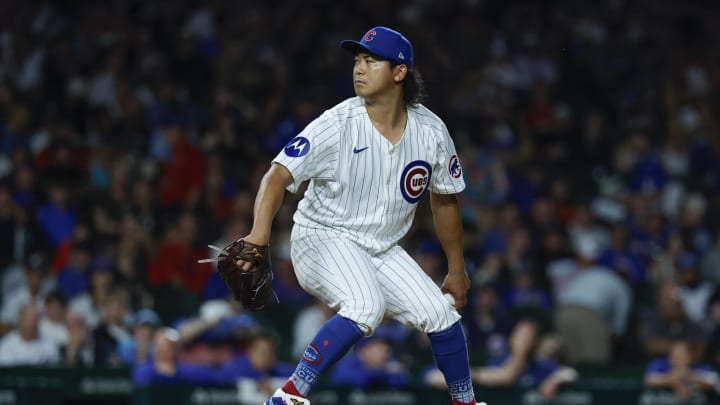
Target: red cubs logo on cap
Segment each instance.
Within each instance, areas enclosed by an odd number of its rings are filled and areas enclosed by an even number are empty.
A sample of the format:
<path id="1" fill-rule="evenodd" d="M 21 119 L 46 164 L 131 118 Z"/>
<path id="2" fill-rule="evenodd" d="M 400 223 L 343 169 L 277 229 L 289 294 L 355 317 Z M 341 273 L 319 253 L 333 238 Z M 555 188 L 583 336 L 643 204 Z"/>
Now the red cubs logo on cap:
<path id="1" fill-rule="evenodd" d="M 373 30 L 372 30 L 368 32 L 367 32 L 364 38 L 365 42 L 369 42 L 372 41 L 377 34 L 377 32 Z"/>
<path id="2" fill-rule="evenodd" d="M 432 170 L 430 165 L 424 161 L 417 160 L 410 163 L 403 170 L 400 180 L 400 190 L 402 195 L 405 200 L 412 204 L 417 203 L 422 197 L 430 182 Z"/>
<path id="3" fill-rule="evenodd" d="M 462 169 L 460 165 L 459 159 L 457 155 L 453 155 L 450 159 L 448 167 L 448 170 L 452 177 L 457 179 L 461 177 L 462 173 Z"/>

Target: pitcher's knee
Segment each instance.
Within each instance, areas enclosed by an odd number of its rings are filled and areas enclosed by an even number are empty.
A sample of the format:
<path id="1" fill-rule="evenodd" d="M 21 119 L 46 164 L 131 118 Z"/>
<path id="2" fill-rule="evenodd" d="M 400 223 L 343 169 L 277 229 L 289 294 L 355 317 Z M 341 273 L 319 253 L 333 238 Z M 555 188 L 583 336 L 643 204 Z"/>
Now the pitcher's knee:
<path id="1" fill-rule="evenodd" d="M 385 314 L 386 308 L 385 300 L 373 302 L 371 306 L 366 302 L 362 302 L 348 303 L 342 306 L 342 307 L 338 313 L 342 316 L 352 320 L 357 323 L 359 327 L 366 336 L 370 336 L 381 322 Z"/>
<path id="2" fill-rule="evenodd" d="M 418 315 L 418 323 L 416 324 L 416 328 L 426 333 L 435 333 L 444 331 L 448 329 L 461 319 L 461 317 L 456 309 L 446 303 L 445 301 L 443 305 L 429 308 Z"/>

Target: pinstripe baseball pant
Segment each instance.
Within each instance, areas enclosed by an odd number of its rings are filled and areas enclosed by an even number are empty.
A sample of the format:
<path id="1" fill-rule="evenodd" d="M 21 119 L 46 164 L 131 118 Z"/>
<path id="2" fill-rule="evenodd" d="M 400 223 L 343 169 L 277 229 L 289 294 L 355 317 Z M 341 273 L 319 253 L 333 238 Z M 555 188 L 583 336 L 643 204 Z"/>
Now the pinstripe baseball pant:
<path id="1" fill-rule="evenodd" d="M 367 335 L 371 334 L 386 314 L 398 321 L 428 334 L 446 330 L 461 318 L 456 309 L 445 300 L 440 289 L 403 248 L 397 245 L 382 253 L 372 254 L 339 233 L 334 231 L 307 228 L 296 225 L 293 229 L 291 255 L 298 282 L 307 292 L 319 298 L 341 315 L 356 322 Z"/>

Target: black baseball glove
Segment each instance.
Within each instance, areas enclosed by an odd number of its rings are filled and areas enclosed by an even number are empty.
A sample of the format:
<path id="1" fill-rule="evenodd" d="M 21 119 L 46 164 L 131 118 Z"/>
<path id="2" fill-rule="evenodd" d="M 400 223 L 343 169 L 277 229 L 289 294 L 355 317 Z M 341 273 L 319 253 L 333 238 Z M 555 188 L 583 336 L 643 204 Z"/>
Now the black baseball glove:
<path id="1" fill-rule="evenodd" d="M 217 261 L 219 275 L 232 292 L 235 300 L 241 303 L 245 309 L 253 311 L 261 311 L 268 303 L 279 301 L 272 287 L 273 274 L 270 265 L 269 245 L 257 245 L 240 238 L 221 249 Z M 236 262 L 240 260 L 252 263 L 252 267 L 247 271 L 237 267 Z"/>

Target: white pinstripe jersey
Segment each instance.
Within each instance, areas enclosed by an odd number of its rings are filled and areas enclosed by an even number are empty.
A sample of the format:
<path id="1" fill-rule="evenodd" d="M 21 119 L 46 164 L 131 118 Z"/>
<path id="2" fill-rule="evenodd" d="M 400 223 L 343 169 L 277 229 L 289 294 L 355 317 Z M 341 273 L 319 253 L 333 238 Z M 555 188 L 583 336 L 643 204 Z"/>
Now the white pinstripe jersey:
<path id="1" fill-rule="evenodd" d="M 417 204 L 429 188 L 432 192 L 444 194 L 458 193 L 465 188 L 462 172 L 454 144 L 443 121 L 423 105 L 408 107 L 407 123 L 401 139 L 395 146 L 375 129 L 368 115 L 363 98 L 353 97 L 324 112 L 286 145 L 273 161 L 286 167 L 293 176 L 293 182 L 287 189 L 294 193 L 303 181 L 311 180 L 294 216 L 295 223 L 308 228 L 319 228 L 333 230 L 373 252 L 383 252 L 397 243 L 405 234 L 411 225 Z"/>

